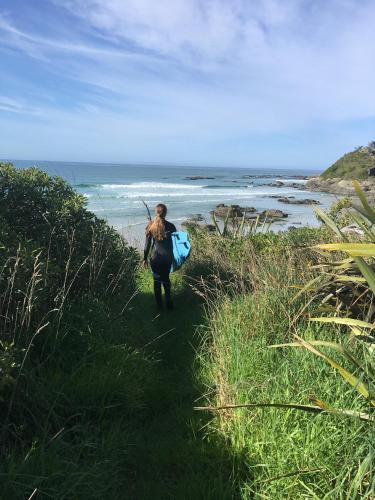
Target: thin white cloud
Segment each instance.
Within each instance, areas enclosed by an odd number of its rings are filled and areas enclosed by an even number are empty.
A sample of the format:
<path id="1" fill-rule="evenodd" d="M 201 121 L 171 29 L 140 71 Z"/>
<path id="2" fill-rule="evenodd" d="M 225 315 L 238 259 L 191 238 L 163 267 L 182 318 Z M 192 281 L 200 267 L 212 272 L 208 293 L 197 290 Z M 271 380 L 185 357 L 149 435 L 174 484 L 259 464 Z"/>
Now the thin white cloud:
<path id="1" fill-rule="evenodd" d="M 0 96 L 0 111 L 19 114 L 24 114 L 37 116 L 41 116 L 43 113 L 42 109 L 35 107 L 31 107 L 23 102 L 19 100 L 5 96 Z"/>
<path id="2" fill-rule="evenodd" d="M 118 50 L 91 45 L 83 44 L 77 36 L 73 43 L 68 42 L 54 38 L 43 37 L 20 30 L 14 24 L 9 21 L 0 13 L 0 38 L 5 45 L 12 46 L 25 52 L 32 56 L 42 56 L 47 57 L 47 54 L 56 54 L 56 52 L 65 52 L 69 54 L 73 54 L 95 58 L 108 57 L 114 58 L 129 59 L 129 60 L 142 58 L 146 60 L 148 59 L 147 55 L 141 54 L 136 54 L 132 51 Z"/>

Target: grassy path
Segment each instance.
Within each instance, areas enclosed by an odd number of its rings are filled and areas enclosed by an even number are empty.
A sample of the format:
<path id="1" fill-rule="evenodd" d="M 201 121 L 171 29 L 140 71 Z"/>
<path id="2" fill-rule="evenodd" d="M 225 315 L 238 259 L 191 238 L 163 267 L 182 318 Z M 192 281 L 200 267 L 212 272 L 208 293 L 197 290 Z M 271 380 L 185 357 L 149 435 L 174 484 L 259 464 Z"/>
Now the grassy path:
<path id="1" fill-rule="evenodd" d="M 202 306 L 189 290 L 180 283 L 174 283 L 175 292 L 174 297 L 175 307 L 174 311 L 164 311 L 159 316 L 155 311 L 151 280 L 144 274 L 142 285 L 142 292 L 134 301 L 130 319 L 130 330 L 136 329 L 146 348 L 157 360 L 157 373 L 153 385 L 148 416 L 137 430 L 132 469 L 133 488 L 130 497 L 138 499 L 222 499 L 237 498 L 233 477 L 233 458 L 228 455 L 225 445 L 212 437 L 203 435 L 207 416 L 193 410 L 194 402 L 205 390 L 200 386 L 194 361 L 197 345 L 199 341 L 196 331 L 196 326 L 202 323 Z"/>
<path id="2" fill-rule="evenodd" d="M 205 390 L 199 380 L 199 367 L 195 360 L 199 341 L 196 329 L 203 321 L 202 306 L 189 289 L 174 276 L 175 310 L 156 314 L 150 273 L 141 272 L 141 290 L 122 315 L 123 302 L 96 302 L 81 303 L 69 310 L 74 322 L 74 331 L 65 336 L 53 361 L 39 373 L 32 373 L 32 382 L 37 389 L 35 402 L 45 401 L 50 413 L 46 417 L 39 412 L 43 427 L 36 430 L 34 442 L 20 451 L 12 449 L 0 467 L 0 500 L 32 498 L 67 500 L 73 499 L 160 500 L 176 499 L 186 500 L 239 499 L 235 478 L 235 460 L 218 436 L 206 435 L 207 415 L 192 409 Z M 31 414 L 40 407 L 27 400 Z"/>

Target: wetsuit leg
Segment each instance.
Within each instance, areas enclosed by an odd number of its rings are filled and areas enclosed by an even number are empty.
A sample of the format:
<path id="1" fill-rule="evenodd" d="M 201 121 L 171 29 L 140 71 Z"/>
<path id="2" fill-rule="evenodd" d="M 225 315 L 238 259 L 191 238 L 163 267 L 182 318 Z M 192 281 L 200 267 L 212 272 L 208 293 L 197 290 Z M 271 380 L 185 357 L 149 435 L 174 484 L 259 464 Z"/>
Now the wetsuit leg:
<path id="1" fill-rule="evenodd" d="M 161 282 L 159 281 L 154 280 L 154 294 L 156 302 L 158 309 L 161 309 L 162 307 L 162 297 Z"/>
<path id="2" fill-rule="evenodd" d="M 173 309 L 173 305 L 171 297 L 171 285 L 170 281 L 169 276 L 170 275 L 166 276 L 163 282 L 162 281 L 165 294 L 166 305 L 167 309 Z"/>
<path id="3" fill-rule="evenodd" d="M 164 291 L 165 293 L 166 305 L 169 310 L 173 308 L 171 297 L 171 285 L 170 281 L 169 276 L 171 265 L 170 259 L 155 258 L 151 260 L 151 267 L 153 272 L 154 282 L 154 287 L 155 297 L 159 308 L 158 296 L 160 289 L 160 302 L 161 300 L 161 284 L 163 284 Z"/>

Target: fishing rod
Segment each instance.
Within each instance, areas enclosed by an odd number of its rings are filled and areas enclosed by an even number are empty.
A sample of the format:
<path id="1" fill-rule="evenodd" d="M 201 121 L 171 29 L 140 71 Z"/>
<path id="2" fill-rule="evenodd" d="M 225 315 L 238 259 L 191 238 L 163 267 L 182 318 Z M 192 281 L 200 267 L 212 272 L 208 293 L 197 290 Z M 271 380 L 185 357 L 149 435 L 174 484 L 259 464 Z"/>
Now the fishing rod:
<path id="1" fill-rule="evenodd" d="M 145 207 L 146 207 L 147 213 L 148 214 L 147 217 L 150 222 L 152 220 L 151 213 L 148 206 L 144 200 L 143 199 L 141 200 Z"/>

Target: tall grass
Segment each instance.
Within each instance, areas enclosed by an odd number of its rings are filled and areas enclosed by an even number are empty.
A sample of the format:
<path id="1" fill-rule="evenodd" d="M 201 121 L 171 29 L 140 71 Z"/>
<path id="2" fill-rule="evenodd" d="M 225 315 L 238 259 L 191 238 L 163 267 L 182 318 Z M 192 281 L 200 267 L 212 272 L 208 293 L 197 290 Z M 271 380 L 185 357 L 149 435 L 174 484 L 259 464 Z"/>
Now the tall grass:
<path id="1" fill-rule="evenodd" d="M 227 409 L 230 405 L 263 404 L 275 403 L 280 404 L 311 405 L 311 397 L 324 396 L 325 401 L 333 406 L 359 412 L 363 411 L 363 404 L 355 389 L 349 386 L 326 364 L 303 349 L 270 349 L 269 345 L 289 342 L 295 334 L 308 340 L 315 338 L 329 341 L 342 339 L 342 332 L 339 326 L 334 328 L 326 324 L 309 323 L 308 316 L 316 306 L 310 297 L 302 294 L 294 301 L 296 283 L 307 283 L 317 275 L 316 264 L 319 258 L 310 247 L 319 241 L 324 233 L 319 230 L 314 232 L 298 231 L 276 237 L 270 246 L 272 235 L 252 237 L 239 248 L 233 243 L 226 246 L 212 239 L 209 252 L 213 263 L 210 274 L 204 277 L 199 291 L 206 293 L 209 327 L 202 332 L 203 343 L 199 363 L 207 388 L 207 397 L 199 402 L 199 407 L 222 408 L 215 411 L 209 431 L 223 436 L 238 453 L 245 454 L 249 476 L 243 485 L 242 497 L 275 498 L 371 498 L 374 492 L 373 465 L 373 440 L 375 436 L 370 423 L 323 413 L 314 415 L 289 408 L 243 408 Z M 343 343 L 348 345 L 349 338 L 344 336 Z M 337 361 L 340 357 L 334 352 L 333 356 Z M 211 292 L 215 285 L 216 293 Z"/>

